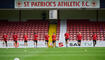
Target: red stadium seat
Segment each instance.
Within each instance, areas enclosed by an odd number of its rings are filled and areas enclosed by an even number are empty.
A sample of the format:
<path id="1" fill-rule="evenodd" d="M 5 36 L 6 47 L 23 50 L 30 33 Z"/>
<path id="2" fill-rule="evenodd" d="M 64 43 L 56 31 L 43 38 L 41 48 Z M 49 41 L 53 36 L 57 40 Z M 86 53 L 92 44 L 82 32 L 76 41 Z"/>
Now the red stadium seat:
<path id="1" fill-rule="evenodd" d="M 13 37 L 12 36 L 14 32 L 17 33 L 18 37 L 18 40 L 23 40 L 23 36 L 25 32 L 26 33 L 28 34 L 28 39 L 30 40 L 34 39 L 29 35 L 33 35 L 34 31 L 35 32 L 41 35 L 39 36 L 40 40 L 41 40 L 45 38 L 41 36 L 44 36 L 46 31 L 47 33 L 48 31 L 48 21 L 42 21 L 38 20 L 33 23 L 34 22 L 26 22 L 18 23 L 14 23 L 8 22 L 8 24 L 6 23 L 1 23 L 0 26 L 2 29 L 0 29 L 0 33 L 1 31 L 0 36 L 3 36 L 3 33 L 8 33 L 9 36 L 9 40 L 13 40 Z M 1 38 L 0 40 L 2 40 Z"/>
<path id="2" fill-rule="evenodd" d="M 94 31 L 95 32 L 96 32 L 98 36 L 98 40 L 104 40 L 103 34 L 104 35 L 105 35 L 105 31 L 104 33 L 105 27 L 104 28 L 105 24 L 104 23 L 102 24 L 103 23 L 97 24 L 94 22 L 87 21 L 85 20 L 81 21 L 77 20 L 68 20 L 67 23 L 67 32 L 68 30 L 72 37 L 70 40 L 74 40 L 74 36 L 75 38 L 74 34 L 75 35 L 79 32 L 81 32 L 83 35 L 83 40 L 92 40 L 91 37 Z M 73 34 L 72 35 L 72 33 L 73 33 Z"/>

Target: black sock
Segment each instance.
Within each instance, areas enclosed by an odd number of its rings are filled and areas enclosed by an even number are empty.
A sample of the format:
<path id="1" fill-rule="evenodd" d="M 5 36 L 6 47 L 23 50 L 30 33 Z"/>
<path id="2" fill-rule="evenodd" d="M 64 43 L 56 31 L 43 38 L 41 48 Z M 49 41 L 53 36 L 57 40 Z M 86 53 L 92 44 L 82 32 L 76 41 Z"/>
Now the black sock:
<path id="1" fill-rule="evenodd" d="M 80 46 L 80 44 L 77 45 Z"/>

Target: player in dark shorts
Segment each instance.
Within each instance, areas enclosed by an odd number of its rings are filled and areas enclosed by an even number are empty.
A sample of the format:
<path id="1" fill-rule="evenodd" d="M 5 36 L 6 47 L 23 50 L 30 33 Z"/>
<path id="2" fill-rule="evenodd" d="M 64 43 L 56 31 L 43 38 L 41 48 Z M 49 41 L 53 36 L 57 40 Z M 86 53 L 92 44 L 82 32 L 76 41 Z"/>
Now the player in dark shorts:
<path id="1" fill-rule="evenodd" d="M 79 32 L 79 34 L 77 36 L 78 42 L 78 46 L 81 46 L 81 42 L 82 38 L 81 32 Z"/>
<path id="2" fill-rule="evenodd" d="M 48 33 L 46 33 L 45 36 L 45 46 L 46 44 L 48 48 L 49 37 Z"/>
<path id="3" fill-rule="evenodd" d="M 96 35 L 93 31 L 92 39 L 93 37 L 93 45 L 95 48 L 97 37 L 97 33 Z"/>
<path id="4" fill-rule="evenodd" d="M 56 35 L 57 34 L 53 33 L 52 38 L 53 47 L 55 48 L 56 46 Z"/>
<path id="5" fill-rule="evenodd" d="M 28 46 L 27 42 L 28 38 L 27 40 L 28 37 L 26 33 L 25 32 L 23 37 L 24 39 L 24 46 L 27 47 Z"/>
<path id="6" fill-rule="evenodd" d="M 3 44 L 4 45 L 5 43 L 6 47 L 8 46 L 7 41 L 8 36 L 5 32 L 3 36 L 4 41 Z"/>
<path id="7" fill-rule="evenodd" d="M 38 36 L 37 33 L 34 33 L 34 47 L 37 47 Z"/>
<path id="8" fill-rule="evenodd" d="M 15 44 L 15 48 L 17 45 L 17 39 L 18 37 L 16 33 L 13 34 L 13 39 Z"/>
<path id="9" fill-rule="evenodd" d="M 69 37 L 70 35 L 67 31 L 64 36 L 65 36 L 66 46 L 67 47 L 68 47 L 67 44 L 68 46 Z"/>

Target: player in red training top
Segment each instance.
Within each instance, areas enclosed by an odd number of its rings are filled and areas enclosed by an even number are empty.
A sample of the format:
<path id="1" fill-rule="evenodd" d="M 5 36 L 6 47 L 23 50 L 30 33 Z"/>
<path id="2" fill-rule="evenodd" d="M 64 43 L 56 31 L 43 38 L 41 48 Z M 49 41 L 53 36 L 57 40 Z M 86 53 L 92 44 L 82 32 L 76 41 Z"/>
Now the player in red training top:
<path id="1" fill-rule="evenodd" d="M 97 34 L 93 32 L 92 39 L 93 37 L 93 45 L 95 48 L 97 38 Z"/>
<path id="2" fill-rule="evenodd" d="M 82 45 L 81 44 L 82 36 L 80 31 L 78 35 L 77 34 L 78 46 Z"/>
<path id="3" fill-rule="evenodd" d="M 57 34 L 53 33 L 52 38 L 53 47 L 56 47 L 56 35 Z"/>
<path id="4" fill-rule="evenodd" d="M 65 36 L 66 46 L 67 48 L 68 46 L 67 47 L 68 44 L 70 35 L 67 31 L 64 36 Z"/>
<path id="5" fill-rule="evenodd" d="M 15 45 L 16 47 L 17 45 L 17 39 L 18 37 L 16 33 L 13 34 L 13 38 Z"/>
<path id="6" fill-rule="evenodd" d="M 37 33 L 34 33 L 34 47 L 37 47 L 38 37 Z"/>
<path id="7" fill-rule="evenodd" d="M 24 46 L 27 47 L 28 46 L 27 42 L 28 40 L 28 36 L 25 32 L 23 37 L 24 41 Z"/>
<path id="8" fill-rule="evenodd" d="M 46 33 L 45 36 L 45 46 L 46 44 L 48 48 L 49 37 L 48 33 Z"/>
<path id="9" fill-rule="evenodd" d="M 4 41 L 3 44 L 4 46 L 5 44 L 7 48 L 8 44 L 7 46 L 7 40 L 8 36 L 5 32 L 3 36 Z"/>

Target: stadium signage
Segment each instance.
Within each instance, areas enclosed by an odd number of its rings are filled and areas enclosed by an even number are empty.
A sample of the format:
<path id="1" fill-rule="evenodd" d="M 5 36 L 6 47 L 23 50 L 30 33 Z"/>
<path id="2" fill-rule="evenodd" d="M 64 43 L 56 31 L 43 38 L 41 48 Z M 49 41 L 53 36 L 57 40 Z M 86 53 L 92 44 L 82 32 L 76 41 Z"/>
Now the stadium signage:
<path id="1" fill-rule="evenodd" d="M 14 45 L 14 41 L 8 41 L 7 44 L 8 42 L 8 47 L 5 47 L 7 46 L 3 45 L 3 41 L 0 41 L 0 48 L 12 48 L 16 48 L 16 45 L 15 47 Z M 81 41 L 81 46 L 79 47 L 93 47 L 93 41 Z M 76 41 L 69 41 L 68 47 L 78 47 L 78 42 Z M 97 41 L 96 47 L 105 47 L 105 41 Z M 44 47 L 48 47 L 44 44 L 46 43 L 42 41 L 38 41 L 38 46 L 37 47 L 39 48 Z M 17 48 L 19 48 L 26 48 L 26 46 L 24 46 L 24 41 L 18 41 L 19 47 L 18 45 Z M 57 47 L 66 47 L 66 46 L 63 42 L 57 41 L 56 44 Z M 33 48 L 35 47 L 34 44 L 34 42 L 32 41 L 28 41 L 28 45 L 27 48 Z"/>
<path id="2" fill-rule="evenodd" d="M 15 8 L 100 8 L 100 0 L 15 0 Z"/>
<path id="3" fill-rule="evenodd" d="M 73 46 L 78 46 L 78 44 L 76 43 L 71 43 L 68 45 Z"/>

